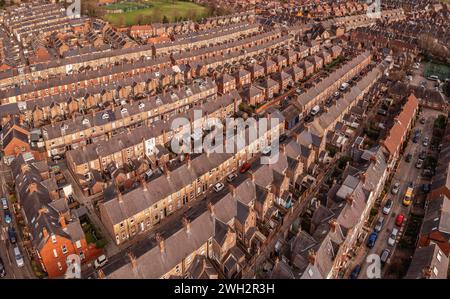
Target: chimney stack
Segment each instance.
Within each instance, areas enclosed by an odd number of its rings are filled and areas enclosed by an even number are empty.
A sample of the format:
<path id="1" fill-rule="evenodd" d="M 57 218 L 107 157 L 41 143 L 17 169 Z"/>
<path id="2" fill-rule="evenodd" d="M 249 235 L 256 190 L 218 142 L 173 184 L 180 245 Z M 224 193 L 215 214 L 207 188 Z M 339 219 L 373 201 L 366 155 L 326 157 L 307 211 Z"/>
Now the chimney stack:
<path id="1" fill-rule="evenodd" d="M 234 186 L 231 184 L 228 185 L 230 194 L 234 197 L 235 197 L 236 193 L 235 186 Z"/>
<path id="2" fill-rule="evenodd" d="M 208 202 L 208 209 L 211 215 L 211 216 L 215 216 L 214 205 L 210 202 Z"/>
<path id="3" fill-rule="evenodd" d="M 164 240 L 160 234 L 158 232 L 156 235 L 156 240 L 158 243 L 161 253 L 164 253 L 165 251 L 165 245 Z"/>
<path id="4" fill-rule="evenodd" d="M 330 227 L 330 229 L 333 233 L 336 232 L 337 226 L 338 225 L 336 220 L 335 219 L 331 219 L 329 223 Z"/>
<path id="5" fill-rule="evenodd" d="M 130 259 L 131 265 L 133 270 L 136 270 L 137 268 L 137 262 L 136 258 L 131 252 L 130 250 L 128 253 L 129 254 L 127 254 Z"/>
<path id="6" fill-rule="evenodd" d="M 66 227 L 66 223 L 64 215 L 61 212 L 59 215 L 59 222 L 61 226 L 62 229 L 65 229 Z"/>
<path id="7" fill-rule="evenodd" d="M 144 179 L 141 178 L 140 180 L 141 186 L 143 191 L 146 192 L 148 191 L 148 189 Z"/>
<path id="8" fill-rule="evenodd" d="M 309 249 L 308 256 L 308 260 L 311 265 L 315 265 L 316 259 L 316 254 L 314 250 L 312 248 L 310 251 Z"/>
<path id="9" fill-rule="evenodd" d="M 285 152 L 286 145 L 284 144 L 279 144 L 280 153 L 284 154 Z"/>
<path id="10" fill-rule="evenodd" d="M 367 177 L 366 173 L 362 173 L 361 175 L 360 173 L 360 179 L 362 183 L 366 183 Z"/>
<path id="11" fill-rule="evenodd" d="M 249 172 L 250 180 L 251 178 L 252 182 L 255 182 L 255 174 L 253 172 Z"/>
<path id="12" fill-rule="evenodd" d="M 184 228 L 185 227 L 187 235 L 188 234 L 190 234 L 191 230 L 191 225 L 189 219 L 185 216 L 184 215 L 182 220 L 183 224 Z"/>
<path id="13" fill-rule="evenodd" d="M 36 192 L 37 192 L 37 184 L 34 182 L 32 183 L 28 186 L 28 191 L 30 194 Z"/>
<path id="14" fill-rule="evenodd" d="M 171 174 L 170 170 L 168 169 L 167 165 L 164 165 L 164 172 L 165 176 L 169 179 Z"/>
<path id="15" fill-rule="evenodd" d="M 347 195 L 345 199 L 347 203 L 351 206 L 353 205 L 353 199 L 354 201 L 353 196 L 354 195 L 350 194 L 348 195 Z"/>
<path id="16" fill-rule="evenodd" d="M 122 204 L 123 204 L 123 197 L 122 193 L 118 190 L 117 189 L 118 194 L 117 192 L 118 202 Z"/>
<path id="17" fill-rule="evenodd" d="M 426 280 L 427 279 L 431 278 L 432 274 L 432 272 L 431 267 L 428 266 L 424 268 L 423 271 L 423 276 Z"/>

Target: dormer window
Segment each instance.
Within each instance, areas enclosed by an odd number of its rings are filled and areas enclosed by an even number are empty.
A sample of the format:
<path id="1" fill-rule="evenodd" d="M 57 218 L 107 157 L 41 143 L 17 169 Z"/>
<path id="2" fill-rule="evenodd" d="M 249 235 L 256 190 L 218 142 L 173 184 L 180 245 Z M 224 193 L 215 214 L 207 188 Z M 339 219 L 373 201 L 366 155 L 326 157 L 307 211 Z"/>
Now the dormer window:
<path id="1" fill-rule="evenodd" d="M 102 119 L 105 120 L 109 119 L 109 114 L 108 113 L 104 113 L 102 116 Z"/>
<path id="2" fill-rule="evenodd" d="M 144 103 L 140 103 L 138 107 L 140 108 L 138 109 L 142 109 L 141 110 L 145 108 L 145 104 Z"/>
<path id="3" fill-rule="evenodd" d="M 55 235 L 51 235 L 51 237 L 52 243 L 56 243 L 57 241 L 57 240 Z"/>
<path id="4" fill-rule="evenodd" d="M 127 108 L 122 108 L 121 111 L 121 113 L 127 113 L 128 112 Z"/>
<path id="5" fill-rule="evenodd" d="M 85 125 L 89 125 L 89 119 L 85 118 L 84 120 L 83 118 L 82 124 Z"/>

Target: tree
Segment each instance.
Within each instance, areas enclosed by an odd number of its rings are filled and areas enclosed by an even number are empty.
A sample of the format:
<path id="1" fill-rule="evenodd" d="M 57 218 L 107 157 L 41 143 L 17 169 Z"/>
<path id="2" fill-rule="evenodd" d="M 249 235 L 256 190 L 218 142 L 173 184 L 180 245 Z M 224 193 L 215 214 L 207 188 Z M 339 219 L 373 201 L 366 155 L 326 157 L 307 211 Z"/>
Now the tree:
<path id="1" fill-rule="evenodd" d="M 144 16 L 142 14 L 138 14 L 135 19 L 136 24 L 141 25 L 145 24 Z"/>
<path id="2" fill-rule="evenodd" d="M 164 15 L 162 21 L 162 23 L 169 23 L 169 21 L 166 15 Z"/>
<path id="3" fill-rule="evenodd" d="M 450 81 L 445 83 L 443 88 L 444 94 L 448 97 L 450 97 Z"/>

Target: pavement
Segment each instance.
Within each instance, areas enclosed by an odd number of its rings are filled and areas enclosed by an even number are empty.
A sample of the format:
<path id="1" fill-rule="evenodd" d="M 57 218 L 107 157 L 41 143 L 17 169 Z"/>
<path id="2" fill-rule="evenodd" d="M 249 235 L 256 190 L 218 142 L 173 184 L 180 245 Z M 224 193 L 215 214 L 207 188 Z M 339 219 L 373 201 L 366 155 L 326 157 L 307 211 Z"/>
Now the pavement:
<path id="1" fill-rule="evenodd" d="M 357 255 L 352 262 L 347 276 L 357 264 L 362 265 L 362 267 L 359 278 L 364 279 L 368 278 L 366 274 L 368 263 L 364 262 L 369 254 L 378 254 L 380 257 L 382 252 L 387 247 L 391 252 L 390 257 L 394 256 L 395 250 L 403 232 L 413 205 L 406 207 L 401 204 L 409 182 L 414 182 L 414 194 L 419 192 L 421 185 L 429 180 L 421 177 L 421 169 L 416 169 L 415 164 L 421 151 L 427 149 L 421 144 L 426 135 L 431 139 L 434 120 L 438 114 L 436 110 L 424 109 L 420 117 L 424 116 L 426 120 L 425 124 L 421 125 L 418 120 L 411 132 L 420 127 L 422 134 L 419 143 L 413 143 L 411 136 L 405 151 L 405 155 L 409 153 L 413 155 L 411 162 L 405 162 L 403 155 L 400 160 L 387 195 L 381 204 L 378 214 L 373 222 L 374 224 L 380 216 L 384 216 L 384 224 L 382 229 L 379 233 L 375 245 L 372 249 L 368 249 L 366 245 L 366 240 L 360 247 Z M 393 247 L 387 244 L 388 238 L 394 227 L 399 228 L 399 233 L 396 242 Z M 381 211 L 388 198 L 393 198 L 393 205 L 389 214 L 385 216 Z M 395 218 L 401 213 L 406 217 L 401 228 L 395 225 Z M 391 193 L 391 186 L 396 182 L 400 182 L 400 189 L 396 196 Z M 383 277 L 390 263 L 390 258 L 387 263 L 381 270 L 381 277 Z M 369 231 L 374 231 L 372 226 Z"/>
<path id="2" fill-rule="evenodd" d="M 24 250 L 18 227 L 16 223 L 14 214 L 12 210 L 12 205 L 9 201 L 8 203 L 12 216 L 12 222 L 8 225 L 4 220 L 4 210 L 0 211 L 0 217 L 1 221 L 0 226 L 0 255 L 6 270 L 6 275 L 4 279 L 15 279 L 34 278 L 35 276 L 30 264 L 29 258 Z M 19 268 L 16 263 L 13 251 L 13 245 L 10 243 L 8 235 L 8 226 L 12 226 L 15 228 L 17 236 L 17 243 L 24 259 L 25 266 Z M 0 161 L 0 197 L 4 197 L 8 198 L 7 194 L 6 177 L 10 175 L 9 168 Z"/>

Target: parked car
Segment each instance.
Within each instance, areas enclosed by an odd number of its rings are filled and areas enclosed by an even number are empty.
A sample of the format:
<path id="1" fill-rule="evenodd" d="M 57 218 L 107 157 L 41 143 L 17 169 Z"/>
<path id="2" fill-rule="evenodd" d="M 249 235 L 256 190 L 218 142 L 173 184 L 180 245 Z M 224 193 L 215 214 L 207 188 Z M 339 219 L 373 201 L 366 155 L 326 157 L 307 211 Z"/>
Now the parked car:
<path id="1" fill-rule="evenodd" d="M 12 220 L 12 218 L 11 214 L 9 210 L 5 210 L 4 214 L 5 213 L 4 219 L 7 224 L 10 224 Z"/>
<path id="2" fill-rule="evenodd" d="M 280 143 L 284 142 L 287 138 L 288 137 L 284 134 L 282 134 L 281 136 L 280 134 L 279 141 Z"/>
<path id="3" fill-rule="evenodd" d="M 261 150 L 261 152 L 264 156 L 265 155 L 269 155 L 272 149 L 270 146 L 267 146 L 265 147 Z"/>
<path id="4" fill-rule="evenodd" d="M 391 192 L 393 192 L 391 193 L 395 195 L 398 194 L 400 186 L 400 184 L 401 183 L 397 182 L 393 185 Z"/>
<path id="5" fill-rule="evenodd" d="M 392 208 L 393 203 L 392 199 L 388 199 L 383 208 L 383 214 L 388 215 L 390 212 Z"/>
<path id="6" fill-rule="evenodd" d="M 227 180 L 228 182 L 232 182 L 238 175 L 236 173 L 232 173 L 227 176 Z"/>
<path id="7" fill-rule="evenodd" d="M 240 169 L 240 173 L 244 173 L 250 169 L 251 168 L 251 164 L 249 163 L 244 163 L 241 167 Z"/>
<path id="8" fill-rule="evenodd" d="M 17 237 L 15 229 L 12 227 L 11 226 L 8 230 L 8 236 L 11 243 L 11 244 L 15 244 L 17 241 Z"/>
<path id="9" fill-rule="evenodd" d="M 381 255 L 380 260 L 382 264 L 385 264 L 387 261 L 391 253 L 392 252 L 388 249 L 384 249 Z"/>
<path id="10" fill-rule="evenodd" d="M 399 231 L 398 228 L 393 228 L 391 233 L 388 239 L 388 245 L 392 246 L 394 245 Z"/>
<path id="11" fill-rule="evenodd" d="M 419 158 L 423 160 L 425 159 L 427 154 L 426 151 L 421 151 L 420 155 L 419 153 Z"/>
<path id="12" fill-rule="evenodd" d="M 360 265 L 356 265 L 351 273 L 349 277 L 349 279 L 357 279 L 357 278 L 359 275 L 361 271 L 361 267 Z"/>
<path id="13" fill-rule="evenodd" d="M 6 271 L 2 260 L 0 256 L 0 278 L 2 278 L 6 276 Z"/>
<path id="14" fill-rule="evenodd" d="M 425 137 L 423 141 L 423 146 L 426 147 L 429 145 L 429 137 Z"/>
<path id="15" fill-rule="evenodd" d="M 421 169 L 423 166 L 424 161 L 422 159 L 418 159 L 415 165 L 415 166 L 417 169 Z"/>
<path id="16" fill-rule="evenodd" d="M 100 255 L 94 262 L 94 265 L 95 269 L 99 269 L 99 268 L 104 266 L 107 262 L 108 261 L 106 256 L 104 254 Z"/>
<path id="17" fill-rule="evenodd" d="M 397 214 L 396 220 L 395 222 L 397 226 L 402 226 L 402 225 L 404 221 L 405 217 L 403 214 L 399 214 L 398 216 Z"/>
<path id="18" fill-rule="evenodd" d="M 384 222 L 384 217 L 380 216 L 382 217 L 378 218 L 377 222 L 374 229 L 376 232 L 380 232 L 383 226 Z"/>
<path id="19" fill-rule="evenodd" d="M 215 192 L 221 192 L 219 191 L 223 190 L 224 186 L 224 184 L 219 182 L 215 184 L 213 188 Z"/>
<path id="20" fill-rule="evenodd" d="M 8 208 L 8 199 L 7 201 L 6 197 L 2 197 L 2 202 L 3 210 L 7 210 Z"/>
<path id="21" fill-rule="evenodd" d="M 2 199 L 1 197 L 1 202 L 4 210 L 7 210 L 8 208 L 8 204 L 7 199 L 3 197 Z"/>
<path id="22" fill-rule="evenodd" d="M 417 143 L 419 138 L 417 135 L 415 135 L 412 140 L 414 142 L 412 143 Z"/>
<path id="23" fill-rule="evenodd" d="M 378 233 L 376 232 L 372 232 L 369 236 L 367 243 L 367 247 L 372 248 L 373 248 L 377 239 L 378 235 Z"/>
<path id="24" fill-rule="evenodd" d="M 410 162 L 412 159 L 412 154 L 407 154 L 405 158 L 405 162 Z"/>
<path id="25" fill-rule="evenodd" d="M 311 122 L 313 119 L 314 118 L 310 115 L 308 115 L 304 118 L 304 122 L 307 123 Z"/>
<path id="26" fill-rule="evenodd" d="M 18 267 L 22 267 L 24 266 L 24 262 L 23 257 L 18 246 L 16 244 L 15 247 L 13 249 L 14 255 L 16 262 L 16 263 Z"/>
<path id="27" fill-rule="evenodd" d="M 431 188 L 431 184 L 423 184 L 422 187 L 422 191 L 425 193 L 429 193 L 429 192 Z"/>

